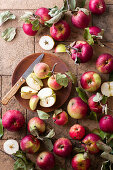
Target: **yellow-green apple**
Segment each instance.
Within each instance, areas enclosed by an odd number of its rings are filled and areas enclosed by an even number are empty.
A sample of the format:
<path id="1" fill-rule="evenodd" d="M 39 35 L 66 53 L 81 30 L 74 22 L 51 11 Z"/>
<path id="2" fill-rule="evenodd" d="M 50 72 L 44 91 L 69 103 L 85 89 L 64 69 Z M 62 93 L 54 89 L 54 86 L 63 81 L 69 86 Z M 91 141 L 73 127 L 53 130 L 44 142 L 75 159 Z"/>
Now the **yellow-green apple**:
<path id="1" fill-rule="evenodd" d="M 36 64 L 34 68 L 34 72 L 39 79 L 42 79 L 47 78 L 50 71 L 50 70 L 49 66 L 45 63 L 39 63 L 37 64 Z"/>
<path id="2" fill-rule="evenodd" d="M 3 127 L 7 129 L 9 131 L 16 131 L 20 130 L 20 128 L 24 125 L 25 121 L 25 119 L 23 115 L 20 111 L 16 110 L 9 110 L 3 114 L 2 121 Z"/>
<path id="3" fill-rule="evenodd" d="M 101 77 L 99 76 L 100 75 L 93 71 L 87 71 L 89 72 L 84 72 L 86 73 L 82 74 L 80 81 L 82 88 L 86 90 L 86 91 L 93 92 L 95 91 L 100 87 L 101 83 Z"/>
<path id="4" fill-rule="evenodd" d="M 69 36 L 71 31 L 70 28 L 69 24 L 65 21 L 64 20 L 60 20 L 60 21 L 52 25 L 52 27 L 50 27 L 50 33 L 53 38 L 58 41 L 62 41 L 66 40 Z"/>
<path id="5" fill-rule="evenodd" d="M 102 94 L 108 97 L 113 96 L 113 82 L 104 82 L 101 86 L 101 90 Z"/>
<path id="6" fill-rule="evenodd" d="M 40 105 L 43 107 L 50 107 L 54 105 L 56 101 L 56 95 L 54 91 L 50 88 L 47 87 L 42 89 L 38 92 L 38 96 L 40 100 Z"/>
<path id="7" fill-rule="evenodd" d="M 64 44 L 58 44 L 55 49 L 55 53 L 60 52 L 66 52 L 66 48 Z"/>
<path id="8" fill-rule="evenodd" d="M 43 24 L 45 23 L 43 22 L 50 20 L 51 17 L 50 16 L 48 13 L 49 13 L 49 9 L 45 8 L 46 7 L 42 7 L 36 10 L 38 11 L 35 12 L 35 16 L 36 14 L 39 18 L 40 23 Z"/>
<path id="9" fill-rule="evenodd" d="M 55 144 L 54 142 L 53 150 L 55 154 L 62 157 L 66 157 L 70 155 L 72 150 L 72 144 L 70 140 L 66 138 L 58 138 L 60 139 L 56 140 Z"/>
<path id="10" fill-rule="evenodd" d="M 55 124 L 60 125 L 65 125 L 68 121 L 68 114 L 64 111 L 60 111 L 62 112 L 56 115 L 57 114 L 53 114 L 53 120 Z"/>
<path id="11" fill-rule="evenodd" d="M 54 168 L 55 162 L 55 158 L 52 152 L 44 151 L 40 153 L 37 158 L 36 163 L 39 167 L 40 168 L 44 170 L 52 170 L 50 169 Z"/>
<path id="12" fill-rule="evenodd" d="M 76 49 L 72 49 L 70 50 L 71 54 L 71 57 L 74 61 L 78 59 L 81 60 L 78 62 L 83 63 L 84 63 L 88 61 L 92 58 L 93 54 L 93 49 L 91 45 L 90 45 L 85 41 L 77 41 L 74 45 L 74 46 L 72 47 Z"/>
<path id="13" fill-rule="evenodd" d="M 106 9 L 106 6 L 104 0 L 90 0 L 89 3 L 89 9 L 92 13 L 97 14 L 99 15 L 104 13 Z"/>
<path id="14" fill-rule="evenodd" d="M 102 73 L 107 74 L 113 71 L 113 56 L 111 54 L 105 53 L 103 54 L 101 54 L 98 58 L 96 62 L 96 67 L 98 70 L 99 71 Z"/>
<path id="15" fill-rule="evenodd" d="M 69 115 L 73 118 L 77 119 L 81 119 L 87 115 L 88 107 L 86 103 L 79 97 L 75 97 L 71 99 L 68 104 L 67 109 Z"/>
<path id="16" fill-rule="evenodd" d="M 88 170 L 90 166 L 90 159 L 87 157 L 88 158 L 84 158 L 84 154 L 82 153 L 78 153 L 80 154 L 76 154 L 73 158 L 71 162 L 71 163 L 73 170 Z"/>
<path id="17" fill-rule="evenodd" d="M 43 84 L 42 80 L 38 79 L 38 77 L 34 74 L 36 73 L 31 73 L 26 79 L 26 81 L 27 85 L 33 89 L 38 91 L 39 90 L 40 90 L 42 86 L 43 88 Z"/>
<path id="18" fill-rule="evenodd" d="M 98 135 L 91 133 L 87 135 L 86 135 L 84 139 L 82 141 L 84 144 L 83 145 L 86 151 L 88 150 L 91 154 L 95 154 L 99 152 L 99 149 L 96 143 L 99 139 L 100 141 L 100 137 Z"/>
<path id="19" fill-rule="evenodd" d="M 84 11 L 83 8 L 80 8 L 77 12 L 73 13 L 71 20 L 72 20 L 72 23 L 75 27 L 83 29 L 87 27 L 88 27 L 88 26 L 90 22 L 91 18 L 90 12 L 86 9 L 84 7 Z"/>
<path id="20" fill-rule="evenodd" d="M 23 86 L 21 89 L 21 97 L 24 99 L 30 99 L 32 96 L 37 94 L 38 92 L 38 91 L 33 89 L 28 86 Z"/>
<path id="21" fill-rule="evenodd" d="M 46 50 L 50 50 L 53 49 L 53 48 L 55 44 L 55 43 L 52 37 L 48 35 L 44 35 L 46 36 L 42 36 L 39 41 L 39 45 L 40 45 L 42 49 Z"/>
<path id="22" fill-rule="evenodd" d="M 50 76 L 47 83 L 50 88 L 54 90 L 59 90 L 63 87 L 61 85 L 57 83 L 56 79 L 56 75 L 52 75 L 51 78 Z"/>
<path id="23" fill-rule="evenodd" d="M 79 140 L 83 138 L 85 134 L 85 129 L 82 125 L 76 124 L 75 124 L 70 128 L 69 133 L 70 137 L 73 139 Z"/>
<path id="24" fill-rule="evenodd" d="M 30 98 L 29 102 L 29 106 L 31 110 L 35 110 L 37 106 L 39 99 L 40 98 L 36 95 L 34 95 Z"/>
<path id="25" fill-rule="evenodd" d="M 113 117 L 110 115 L 106 115 L 102 117 L 99 122 L 99 126 L 102 131 L 109 133 L 113 133 Z"/>
<path id="26" fill-rule="evenodd" d="M 39 118 L 38 117 L 34 117 L 30 119 L 28 123 L 28 131 L 31 133 L 33 130 L 37 130 L 38 133 L 43 133 L 45 130 L 45 122 Z"/>
<path id="27" fill-rule="evenodd" d="M 38 31 L 33 31 L 32 27 L 34 26 L 30 23 L 24 23 L 23 25 L 23 29 L 24 33 L 30 36 L 35 36 L 37 32 Z"/>
<path id="28" fill-rule="evenodd" d="M 27 153 L 32 154 L 33 154 L 39 150 L 40 146 L 40 142 L 39 141 L 35 136 L 31 135 L 26 135 L 26 136 L 22 138 L 20 142 L 20 146 L 21 150 Z"/>

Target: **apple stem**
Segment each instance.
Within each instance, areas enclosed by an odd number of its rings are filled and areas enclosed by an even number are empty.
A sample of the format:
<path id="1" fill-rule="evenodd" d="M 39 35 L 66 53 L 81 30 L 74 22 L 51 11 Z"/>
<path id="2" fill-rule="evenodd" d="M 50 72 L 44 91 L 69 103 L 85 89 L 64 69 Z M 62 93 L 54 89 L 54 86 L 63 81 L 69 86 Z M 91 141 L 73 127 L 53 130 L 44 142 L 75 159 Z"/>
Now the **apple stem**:
<path id="1" fill-rule="evenodd" d="M 52 71 L 51 71 L 54 78 L 55 78 L 54 75 L 54 71 L 57 64 L 56 62 L 53 66 Z"/>
<path id="2" fill-rule="evenodd" d="M 0 152 L 1 152 L 5 154 L 15 160 L 16 160 L 15 156 L 13 155 L 8 154 L 2 150 L 0 148 Z"/>
<path id="3" fill-rule="evenodd" d="M 73 49 L 77 51 L 78 53 L 78 49 L 70 46 L 71 45 L 66 45 L 66 47 L 69 51 L 69 49 Z"/>

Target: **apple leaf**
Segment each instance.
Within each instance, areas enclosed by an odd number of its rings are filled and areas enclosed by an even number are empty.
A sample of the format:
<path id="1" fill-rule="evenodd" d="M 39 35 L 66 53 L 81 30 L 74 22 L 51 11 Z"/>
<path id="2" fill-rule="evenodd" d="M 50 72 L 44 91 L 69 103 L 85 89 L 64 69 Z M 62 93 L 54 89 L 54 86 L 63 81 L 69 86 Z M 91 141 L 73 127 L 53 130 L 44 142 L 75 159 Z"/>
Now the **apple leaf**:
<path id="1" fill-rule="evenodd" d="M 103 95 L 101 95 L 101 94 L 97 92 L 94 98 L 93 99 L 94 102 L 99 102 L 103 99 Z"/>
<path id="2" fill-rule="evenodd" d="M 27 170 L 26 167 L 26 166 L 23 160 L 19 158 L 14 162 L 14 170 L 19 170 L 20 169 Z"/>
<path id="3" fill-rule="evenodd" d="M 48 14 L 52 17 L 56 16 L 56 14 L 57 16 L 60 11 L 57 6 L 53 6 L 55 7 L 49 9 L 50 11 Z"/>
<path id="4" fill-rule="evenodd" d="M 108 97 L 104 95 L 103 94 L 103 98 L 102 98 L 101 102 L 103 105 L 107 103 Z"/>
<path id="5" fill-rule="evenodd" d="M 84 153 L 85 152 L 85 148 L 81 147 L 74 147 L 73 150 L 74 151 L 77 153 Z"/>
<path id="6" fill-rule="evenodd" d="M 39 110 L 37 110 L 38 116 L 40 119 L 47 119 L 51 116 L 50 115 L 43 111 Z"/>
<path id="7" fill-rule="evenodd" d="M 0 139 L 3 135 L 3 130 L 2 119 L 0 117 Z"/>
<path id="8" fill-rule="evenodd" d="M 84 33 L 84 38 L 89 44 L 90 45 L 94 45 L 94 40 L 92 36 L 89 31 L 89 28 L 85 28 Z"/>
<path id="9" fill-rule="evenodd" d="M 74 11 L 76 7 L 76 0 L 69 0 L 69 6 L 71 11 Z"/>
<path id="10" fill-rule="evenodd" d="M 80 8 L 83 8 L 85 6 L 86 0 L 82 0 L 81 5 L 80 3 Z"/>
<path id="11" fill-rule="evenodd" d="M 16 16 L 9 11 L 5 11 L 5 12 L 0 13 L 0 26 L 5 22 L 8 20 L 12 20 L 16 18 Z"/>
<path id="12" fill-rule="evenodd" d="M 98 121 L 98 120 L 96 112 L 91 111 L 89 116 L 87 117 L 92 120 Z"/>
<path id="13" fill-rule="evenodd" d="M 107 161 L 105 161 L 102 163 L 101 170 L 112 170 L 113 167 L 110 166 L 112 166 L 109 160 Z"/>
<path id="14" fill-rule="evenodd" d="M 60 109 L 56 109 L 54 112 L 55 116 L 56 116 L 62 112 L 64 110 Z"/>
<path id="15" fill-rule="evenodd" d="M 69 71 L 64 73 L 71 79 L 73 84 L 75 84 L 77 79 L 75 75 L 74 73 L 73 75 L 73 73 Z"/>
<path id="16" fill-rule="evenodd" d="M 68 85 L 69 80 L 68 79 L 66 75 L 65 74 L 57 73 L 56 75 L 56 79 L 57 83 L 61 85 L 62 86 L 67 87 Z"/>
<path id="17" fill-rule="evenodd" d="M 47 138 L 45 138 L 44 141 L 45 147 L 50 151 L 54 150 L 53 149 L 53 145 L 51 140 Z"/>
<path id="18" fill-rule="evenodd" d="M 16 28 L 10 27 L 11 28 L 7 28 L 3 33 L 2 31 L 2 38 L 6 41 L 12 41 L 14 38 L 16 34 Z"/>
<path id="19" fill-rule="evenodd" d="M 47 138 L 53 138 L 55 136 L 55 132 L 53 128 L 51 131 L 50 129 L 50 132 L 44 137 Z"/>
<path id="20" fill-rule="evenodd" d="M 20 17 L 20 20 L 24 21 L 26 23 L 30 23 L 30 21 L 31 23 L 30 18 L 33 17 L 33 13 L 29 11 L 26 11 L 24 15 Z"/>
<path id="21" fill-rule="evenodd" d="M 79 97 L 86 103 L 88 103 L 88 97 L 86 93 L 82 88 L 78 87 L 76 87 L 76 91 L 77 91 Z"/>
<path id="22" fill-rule="evenodd" d="M 103 158 L 108 160 L 113 163 L 113 155 L 106 152 L 103 152 L 100 156 Z M 107 168 L 106 170 L 108 170 Z M 110 168 L 110 170 L 111 170 L 111 169 Z"/>
<path id="23" fill-rule="evenodd" d="M 109 80 L 110 82 L 113 81 L 113 70 L 109 75 Z"/>
<path id="24" fill-rule="evenodd" d="M 34 26 L 32 26 L 32 30 L 35 31 L 39 30 L 40 26 L 39 24 L 39 20 L 37 19 L 32 21 L 31 20 L 31 24 Z"/>

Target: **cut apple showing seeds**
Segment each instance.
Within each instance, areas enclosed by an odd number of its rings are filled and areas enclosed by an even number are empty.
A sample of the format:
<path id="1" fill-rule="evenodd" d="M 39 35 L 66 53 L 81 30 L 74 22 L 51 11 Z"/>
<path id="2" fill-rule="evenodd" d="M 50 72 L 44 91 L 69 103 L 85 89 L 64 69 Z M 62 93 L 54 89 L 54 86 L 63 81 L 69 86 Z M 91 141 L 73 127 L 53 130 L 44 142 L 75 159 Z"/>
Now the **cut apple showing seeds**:
<path id="1" fill-rule="evenodd" d="M 42 36 L 39 41 L 39 45 L 40 45 L 42 49 L 47 50 L 49 50 L 53 49 L 53 48 L 55 44 L 55 43 L 52 37 L 50 36 Z"/>
<path id="2" fill-rule="evenodd" d="M 28 86 L 23 86 L 21 89 L 21 97 L 24 99 L 30 99 L 32 96 L 37 94 L 39 92 L 33 89 Z"/>
<path id="3" fill-rule="evenodd" d="M 104 82 L 101 86 L 101 90 L 102 94 L 108 97 L 113 96 L 113 82 Z"/>
<path id="4" fill-rule="evenodd" d="M 3 148 L 6 153 L 11 155 L 15 153 L 19 150 L 19 145 L 17 141 L 12 139 L 7 140 L 4 144 L 3 147 Z"/>
<path id="5" fill-rule="evenodd" d="M 39 102 L 39 97 L 37 95 L 33 95 L 30 99 L 29 104 L 31 110 L 35 110 L 37 106 L 38 100 Z"/>

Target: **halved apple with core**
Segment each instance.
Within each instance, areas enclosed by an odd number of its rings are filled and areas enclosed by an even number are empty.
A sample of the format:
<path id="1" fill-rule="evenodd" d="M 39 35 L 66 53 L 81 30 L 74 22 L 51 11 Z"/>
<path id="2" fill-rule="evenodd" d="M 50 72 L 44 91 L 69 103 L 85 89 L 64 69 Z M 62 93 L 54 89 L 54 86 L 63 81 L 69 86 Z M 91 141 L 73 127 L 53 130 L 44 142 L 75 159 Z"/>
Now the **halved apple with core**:
<path id="1" fill-rule="evenodd" d="M 37 94 L 39 92 L 33 89 L 28 86 L 23 86 L 21 89 L 21 97 L 24 99 L 30 99 L 32 96 Z"/>

